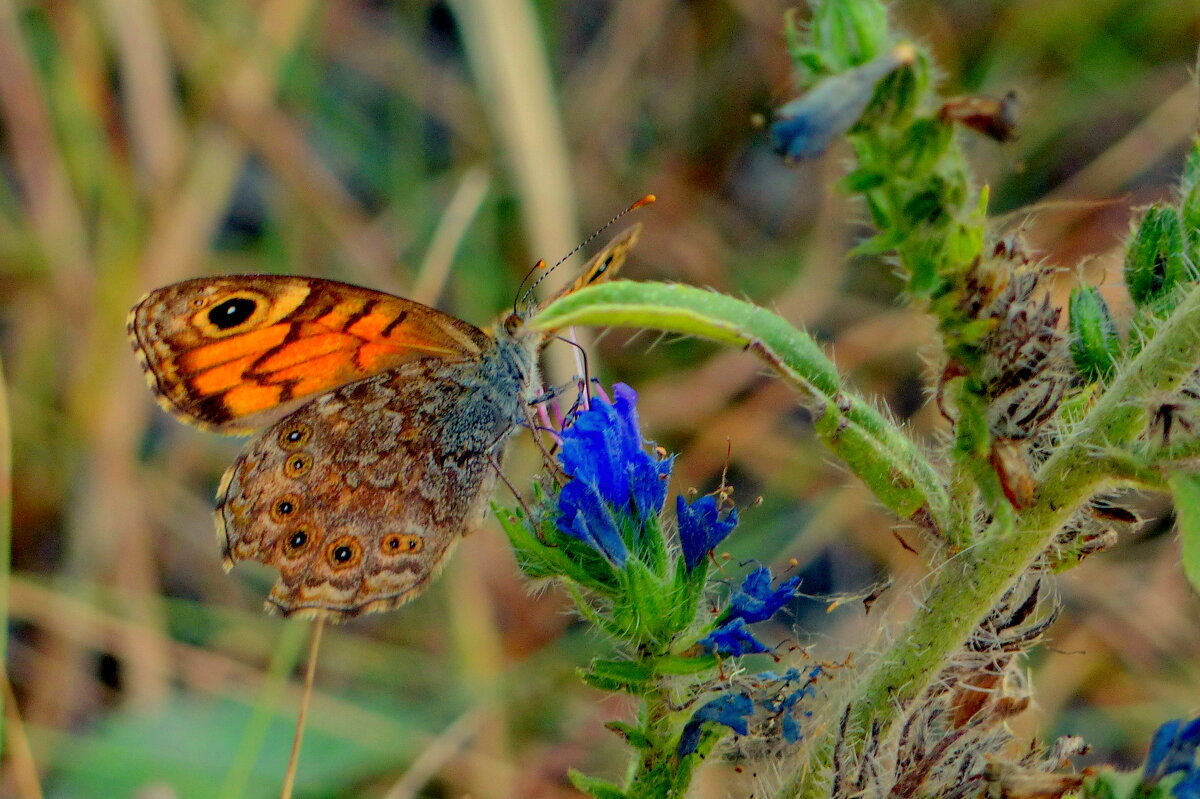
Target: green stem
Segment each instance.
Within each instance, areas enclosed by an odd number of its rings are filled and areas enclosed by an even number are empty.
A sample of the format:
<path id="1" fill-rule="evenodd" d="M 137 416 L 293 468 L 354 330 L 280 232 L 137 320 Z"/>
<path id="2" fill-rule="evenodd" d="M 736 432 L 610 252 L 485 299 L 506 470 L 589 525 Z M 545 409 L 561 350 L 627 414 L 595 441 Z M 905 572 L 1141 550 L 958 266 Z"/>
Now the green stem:
<path id="1" fill-rule="evenodd" d="M 894 643 L 873 665 L 851 695 L 846 737 L 839 744 L 851 760 L 861 756 L 870 729 L 885 729 L 931 682 L 1001 598 L 1042 553 L 1051 539 L 1082 503 L 1112 481 L 1105 458 L 1095 458 L 1096 452 L 1130 443 L 1146 426 L 1145 397 L 1175 389 L 1195 369 L 1200 358 L 1200 287 L 1194 287 L 1152 340 L 1117 379 L 1064 445 L 1056 450 L 1038 472 L 1039 497 L 1010 530 L 999 530 L 944 565 L 924 602 Z M 837 741 L 838 730 L 828 728 L 813 742 L 806 761 L 791 776 L 779 797 L 813 799 L 828 795 L 828 770 Z"/>
<path id="2" fill-rule="evenodd" d="M 671 746 L 676 737 L 670 698 L 666 689 L 660 684 L 643 696 L 642 718 L 642 730 L 648 745 L 642 750 L 629 780 L 626 792 L 630 799 L 683 799 L 690 781 L 690 774 L 678 774 L 674 765 L 674 753 Z"/>

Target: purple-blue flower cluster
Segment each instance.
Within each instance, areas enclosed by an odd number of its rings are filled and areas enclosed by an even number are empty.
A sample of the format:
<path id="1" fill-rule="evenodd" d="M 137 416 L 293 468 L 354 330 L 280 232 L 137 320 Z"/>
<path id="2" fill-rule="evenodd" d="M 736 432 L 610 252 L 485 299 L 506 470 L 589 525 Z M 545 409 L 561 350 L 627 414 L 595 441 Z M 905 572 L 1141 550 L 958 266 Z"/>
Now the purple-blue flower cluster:
<path id="1" fill-rule="evenodd" d="M 590 407 L 575 416 L 574 423 L 563 431 L 559 462 L 570 479 L 558 498 L 559 528 L 565 533 L 590 545 L 617 567 L 623 567 L 628 557 L 628 546 L 622 531 L 624 527 L 641 528 L 662 510 L 673 460 L 656 458 L 646 452 L 636 414 L 636 392 L 626 384 L 615 384 L 612 403 L 594 399 Z"/>
<path id="2" fill-rule="evenodd" d="M 1200 799 L 1200 763 L 1196 760 L 1200 746 L 1200 716 L 1190 720 L 1176 719 L 1161 725 L 1156 732 L 1147 755 L 1143 773 L 1143 784 L 1150 786 L 1173 774 L 1183 774 L 1182 779 L 1172 787 L 1171 794 L 1176 799 Z"/>
<path id="3" fill-rule="evenodd" d="M 657 458 L 648 452 L 639 428 L 636 408 L 637 394 L 630 386 L 618 383 L 613 386 L 613 400 L 594 399 L 589 408 L 575 415 L 572 424 L 563 430 L 559 462 L 570 479 L 558 498 L 559 529 L 590 546 L 620 569 L 629 558 L 630 540 L 663 510 L 673 458 Z M 693 571 L 706 555 L 730 534 L 739 519 L 735 508 L 722 515 L 715 496 L 704 496 L 690 504 L 678 496 L 676 507 L 680 542 L 687 571 Z"/>

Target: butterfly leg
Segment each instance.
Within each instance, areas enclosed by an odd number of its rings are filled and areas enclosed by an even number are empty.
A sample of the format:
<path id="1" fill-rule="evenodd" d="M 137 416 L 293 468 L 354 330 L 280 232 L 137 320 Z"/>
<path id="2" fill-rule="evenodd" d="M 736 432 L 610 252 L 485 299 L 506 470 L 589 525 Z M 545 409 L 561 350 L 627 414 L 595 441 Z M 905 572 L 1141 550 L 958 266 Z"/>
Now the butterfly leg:
<path id="1" fill-rule="evenodd" d="M 498 459 L 497 459 L 494 454 L 489 457 L 489 463 L 496 471 L 499 477 L 508 488 L 520 506 L 526 518 L 534 525 L 534 517 L 523 496 L 504 473 Z M 543 536 L 540 528 L 535 526 L 534 531 L 540 543 L 546 546 L 553 546 Z"/>

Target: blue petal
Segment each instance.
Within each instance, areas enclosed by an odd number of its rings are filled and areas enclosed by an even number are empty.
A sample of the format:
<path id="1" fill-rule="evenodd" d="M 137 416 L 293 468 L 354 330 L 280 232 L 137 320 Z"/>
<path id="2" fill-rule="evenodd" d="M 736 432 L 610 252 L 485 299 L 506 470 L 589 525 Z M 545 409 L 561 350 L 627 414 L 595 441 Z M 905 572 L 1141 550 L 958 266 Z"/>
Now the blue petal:
<path id="1" fill-rule="evenodd" d="M 594 486 L 580 480 L 572 480 L 562 489 L 557 503 L 561 514 L 557 525 L 563 532 L 587 544 L 602 554 L 617 567 L 623 567 L 627 561 L 628 552 L 617 525 L 609 509 Z"/>
<path id="2" fill-rule="evenodd" d="M 824 79 L 803 96 L 784 105 L 776 111 L 777 119 L 770 127 L 771 142 L 776 151 L 792 161 L 815 157 L 821 154 L 833 139 L 849 130 L 858 121 L 869 102 L 879 81 L 905 62 L 894 50 L 860 66 Z"/>
<path id="3" fill-rule="evenodd" d="M 573 425 L 563 431 L 563 445 L 558 459 L 569 477 L 594 485 L 606 502 L 617 508 L 628 507 L 630 496 L 628 483 L 625 477 L 625 458 L 619 440 L 615 440 L 619 422 L 611 405 L 597 399 L 589 409 L 578 414 Z"/>
<path id="4" fill-rule="evenodd" d="M 594 486 L 603 500 L 615 509 L 631 514 L 638 524 L 659 513 L 665 500 L 672 463 L 671 459 L 659 460 L 645 451 L 636 413 L 636 393 L 626 384 L 615 384 L 613 402 L 596 399 L 588 409 L 577 414 L 573 425 L 562 432 L 563 444 L 558 458 L 565 472 L 571 478 Z"/>
<path id="5" fill-rule="evenodd" d="M 703 723 L 710 722 L 722 724 L 740 735 L 748 735 L 748 718 L 753 712 L 754 706 L 752 701 L 748 696 L 741 694 L 725 694 L 710 701 L 701 707 L 685 725 L 677 749 L 677 756 L 681 758 L 696 751 L 701 735 Z"/>
<path id="6" fill-rule="evenodd" d="M 727 622 L 713 631 L 698 642 L 706 650 L 720 655 L 735 656 L 750 654 L 763 653 L 769 651 L 749 630 L 746 626 L 746 621 L 740 617 Z"/>
<path id="7" fill-rule="evenodd" d="M 1172 789 L 1172 796 L 1176 799 L 1200 799 L 1200 768 L 1193 767 L 1187 774 L 1183 780 L 1175 785 Z"/>
<path id="8" fill-rule="evenodd" d="M 801 580 L 798 576 L 785 580 L 778 588 L 772 589 L 770 571 L 765 567 L 759 567 L 745 578 L 741 587 L 733 596 L 730 603 L 729 619 L 742 618 L 749 624 L 769 619 L 793 598 Z"/>
<path id="9" fill-rule="evenodd" d="M 1167 775 L 1179 772 L 1189 772 L 1183 783 L 1177 785 L 1175 791 L 1177 797 L 1179 788 L 1190 781 L 1194 784 L 1200 779 L 1200 768 L 1196 762 L 1197 749 L 1200 748 L 1200 716 L 1186 722 L 1182 719 L 1171 720 L 1160 726 L 1154 736 L 1145 762 L 1143 779 L 1148 782 L 1155 781 Z"/>
<path id="10" fill-rule="evenodd" d="M 792 714 L 787 714 L 783 716 L 781 723 L 781 728 L 784 739 L 790 743 L 796 743 L 800 741 L 802 736 L 799 723 Z"/>
<path id="11" fill-rule="evenodd" d="M 707 494 L 689 505 L 681 495 L 677 497 L 676 514 L 680 539 L 685 565 L 690 572 L 703 560 L 706 555 L 723 541 L 735 527 L 738 521 L 736 509 L 731 509 L 724 519 L 720 519 L 716 497 Z"/>

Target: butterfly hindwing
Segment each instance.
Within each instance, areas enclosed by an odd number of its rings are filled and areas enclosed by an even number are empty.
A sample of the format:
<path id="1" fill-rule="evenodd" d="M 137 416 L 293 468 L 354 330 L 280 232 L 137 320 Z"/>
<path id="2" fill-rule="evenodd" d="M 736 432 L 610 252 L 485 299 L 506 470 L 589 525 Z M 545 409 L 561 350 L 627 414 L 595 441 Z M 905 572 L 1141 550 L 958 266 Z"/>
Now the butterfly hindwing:
<path id="1" fill-rule="evenodd" d="M 513 386 L 496 385 L 493 366 L 502 366 L 493 350 L 477 363 L 450 364 L 436 360 L 418 361 L 326 393 L 257 435 L 227 472 L 218 495 L 217 528 L 227 568 L 238 560 L 255 559 L 279 569 L 281 577 L 269 595 L 268 608 L 284 614 L 323 615 L 338 620 L 397 606 L 419 593 L 439 570 L 459 537 L 479 525 L 497 478 L 501 449 L 521 416 L 521 401 Z"/>

